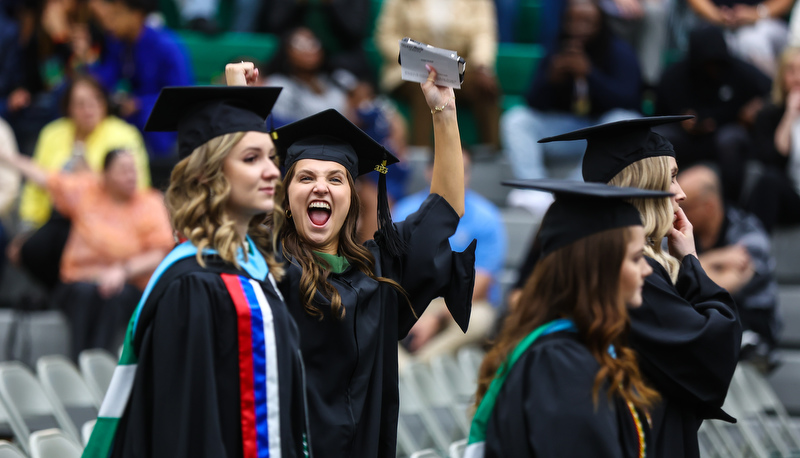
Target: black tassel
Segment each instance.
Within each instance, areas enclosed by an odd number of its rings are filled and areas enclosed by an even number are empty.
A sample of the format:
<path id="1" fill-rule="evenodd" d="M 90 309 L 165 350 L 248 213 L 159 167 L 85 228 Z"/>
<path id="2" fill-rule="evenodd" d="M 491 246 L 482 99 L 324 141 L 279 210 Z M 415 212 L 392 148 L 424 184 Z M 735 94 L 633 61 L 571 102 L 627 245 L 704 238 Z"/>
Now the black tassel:
<path id="1" fill-rule="evenodd" d="M 407 244 L 398 234 L 392 221 L 386 185 L 386 168 L 384 160 L 384 165 L 376 167 L 380 174 L 378 184 L 378 210 L 377 208 L 379 228 L 374 240 L 379 246 L 387 251 L 392 256 L 400 256 L 406 253 L 407 249 Z"/>

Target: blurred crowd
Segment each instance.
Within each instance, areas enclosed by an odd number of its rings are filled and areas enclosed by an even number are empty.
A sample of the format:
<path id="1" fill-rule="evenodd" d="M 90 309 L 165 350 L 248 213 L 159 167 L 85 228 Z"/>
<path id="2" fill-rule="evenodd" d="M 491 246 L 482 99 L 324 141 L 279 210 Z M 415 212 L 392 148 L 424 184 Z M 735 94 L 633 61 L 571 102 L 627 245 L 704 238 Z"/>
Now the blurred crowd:
<path id="1" fill-rule="evenodd" d="M 11 168 L 0 165 L 0 269 L 10 261 L 68 305 L 80 300 L 65 298 L 64 285 L 79 283 L 96 286 L 90 293 L 104 299 L 127 290 L 119 282 L 139 291 L 151 262 L 136 272 L 113 270 L 136 256 L 168 249 L 172 231 L 163 222 L 164 209 L 133 210 L 133 203 L 162 190 L 177 159 L 175 133 L 142 131 L 161 87 L 209 83 L 194 80 L 191 60 L 178 35 L 164 25 L 163 9 L 177 10 L 181 28 L 213 36 L 228 32 L 269 33 L 279 38 L 278 49 L 259 64 L 260 84 L 284 87 L 269 121 L 275 128 L 333 107 L 402 159 L 387 176 L 391 202 L 403 201 L 397 220 L 419 203 L 405 192 L 411 173 L 403 161 L 410 154 L 433 150 L 429 109 L 416 85 L 402 80 L 397 62 L 398 40 L 405 37 L 456 51 L 469 62 L 465 84 L 457 93 L 459 109 L 472 112 L 478 143 L 466 146 L 483 161 L 507 160 L 517 178 L 578 177 L 584 141 L 537 144 L 541 138 L 596 124 L 646 115 L 692 114 L 694 118 L 658 130 L 674 144 L 687 191 L 686 211 L 697 231 L 704 267 L 730 288 L 752 312 L 757 343 L 774 346 L 778 329 L 769 235 L 779 226 L 800 224 L 800 15 L 793 15 L 794 0 L 554 0 L 539 1 L 538 23 L 518 23 L 525 0 L 240 0 L 227 4 L 214 0 L 36 0 L 0 0 L 0 156 L 16 149 L 47 174 L 46 182 L 24 181 Z M 504 230 L 497 206 L 476 194 L 468 197 L 464 228 L 451 239 L 454 249 L 473 238 L 490 248 L 480 255 L 475 300 L 486 304 L 486 322 L 491 322 L 503 301 L 497 284 L 505 253 Z M 543 51 L 521 103 L 507 107 L 497 69 L 498 48 L 532 35 Z M 369 239 L 377 228 L 375 182 L 363 177 L 358 182 L 363 209 L 361 239 Z M 422 323 L 403 346 L 414 353 L 446 327 L 445 315 Z M 507 203 L 541 215 L 551 202 L 550 194 L 514 190 Z M 114 187 L 112 151 L 124 151 L 124 163 L 136 187 L 122 194 Z M 150 216 L 120 229 L 112 221 L 125 211 Z M 110 322 L 87 324 L 87 313 L 72 313 L 90 333 Z M 87 194 L 69 178 L 97 185 Z M 382 58 L 375 63 L 365 50 L 373 44 Z M 111 345 L 105 342 L 78 342 L 74 345 Z M 492 331 L 488 325 L 475 339 L 482 339 Z M 224 8 L 229 18 L 219 21 Z"/>

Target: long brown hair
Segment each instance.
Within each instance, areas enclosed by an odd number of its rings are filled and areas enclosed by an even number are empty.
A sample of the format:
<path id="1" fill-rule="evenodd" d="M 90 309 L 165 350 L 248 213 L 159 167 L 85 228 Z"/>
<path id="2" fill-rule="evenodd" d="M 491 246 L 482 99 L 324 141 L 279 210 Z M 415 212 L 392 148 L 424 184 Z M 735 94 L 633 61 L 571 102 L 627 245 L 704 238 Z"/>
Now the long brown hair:
<path id="1" fill-rule="evenodd" d="M 331 311 L 334 316 L 340 319 L 344 317 L 345 313 L 340 294 L 327 280 L 330 268 L 326 261 L 317 255 L 301 237 L 297 231 L 293 219 L 287 219 L 285 213 L 274 211 L 271 218 L 274 223 L 282 228 L 279 234 L 282 251 L 288 262 L 296 262 L 303 269 L 299 286 L 304 309 L 311 315 L 323 319 L 323 314 L 314 301 L 314 297 L 318 291 L 331 302 Z M 359 216 L 360 202 L 352 176 L 347 172 L 347 181 L 351 191 L 351 201 L 349 210 L 339 234 L 338 245 L 339 255 L 345 257 L 351 266 L 376 281 L 390 285 L 407 298 L 404 290 L 395 280 L 374 275 L 375 259 L 369 250 L 358 243 L 357 224 Z M 295 175 L 297 162 L 286 171 L 283 183 L 283 190 L 276 194 L 276 202 L 281 202 L 282 208 L 288 208 L 288 190 Z"/>
<path id="2" fill-rule="evenodd" d="M 580 339 L 600 365 L 593 387 L 593 400 L 597 405 L 599 389 L 605 381 L 609 381 L 608 397 L 616 394 L 640 408 L 650 407 L 660 396 L 643 382 L 633 351 L 625 345 L 628 325 L 627 307 L 619 293 L 620 270 L 633 232 L 628 227 L 605 231 L 586 237 L 551 253 L 538 262 L 522 291 L 518 304 L 506 318 L 499 339 L 483 360 L 479 372 L 476 406 L 480 403 L 499 368 L 504 365 L 513 350 L 520 341 L 536 328 L 555 319 L 568 317 L 574 321 Z M 615 345 L 616 359 L 607 352 L 610 345 Z"/>
<path id="3" fill-rule="evenodd" d="M 244 136 L 247 132 L 236 132 L 215 137 L 197 148 L 187 157 L 181 160 L 173 169 L 165 200 L 170 214 L 173 227 L 177 232 L 187 238 L 198 249 L 197 258 L 199 265 L 205 265 L 201 254 L 204 248 L 214 248 L 222 259 L 238 267 L 237 252 L 244 242 L 236 231 L 234 222 L 226 216 L 225 209 L 230 196 L 231 186 L 223 172 L 223 162 L 233 148 Z M 282 265 L 274 259 L 275 233 L 280 230 L 280 225 L 272 226 L 273 231 L 263 223 L 266 215 L 257 215 L 249 223 L 248 234 L 265 258 L 273 277 L 279 281 L 283 273 Z M 279 181 L 276 187 L 276 195 L 282 192 L 282 185 Z M 282 213 L 282 209 L 276 202 L 273 212 Z"/>

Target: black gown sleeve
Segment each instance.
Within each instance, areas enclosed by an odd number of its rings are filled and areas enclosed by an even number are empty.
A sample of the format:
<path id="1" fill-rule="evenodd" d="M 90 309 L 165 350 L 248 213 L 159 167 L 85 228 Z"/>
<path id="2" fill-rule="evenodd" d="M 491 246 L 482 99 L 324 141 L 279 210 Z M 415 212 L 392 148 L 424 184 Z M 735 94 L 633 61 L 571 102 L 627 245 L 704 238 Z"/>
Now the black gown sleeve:
<path id="1" fill-rule="evenodd" d="M 575 340 L 562 338 L 554 335 L 555 339 L 535 344 L 513 367 L 500 393 L 487 429 L 485 458 L 534 456 L 538 458 L 547 457 L 627 457 L 626 448 L 636 448 L 635 439 L 622 437 L 618 414 L 625 415 L 607 395 L 607 387 L 600 387 L 596 406 L 592 398 L 592 388 L 599 365 L 586 348 Z"/>
<path id="2" fill-rule="evenodd" d="M 654 271 L 646 280 L 643 290 L 643 305 L 630 311 L 631 325 L 630 340 L 639 357 L 640 367 L 649 380 L 664 397 L 692 406 L 706 418 L 730 418 L 720 411 L 738 360 L 742 330 L 736 306 L 729 293 L 709 279 L 695 256 L 687 255 L 682 262 L 677 283 L 673 286 L 665 269 L 653 259 L 647 258 Z"/>
<path id="3" fill-rule="evenodd" d="M 421 315 L 432 300 L 438 297 L 444 297 L 448 308 L 457 324 L 465 331 L 469 322 L 475 274 L 474 268 L 476 241 L 472 242 L 468 248 L 462 252 L 453 252 L 448 239 L 455 233 L 460 218 L 446 200 L 437 194 L 430 194 L 417 211 L 408 216 L 406 220 L 396 224 L 398 232 L 407 245 L 406 254 L 392 261 L 391 271 L 398 273 L 396 280 L 403 287 L 417 316 Z M 401 305 L 398 309 L 398 337 L 401 339 L 406 336 L 416 320 L 410 309 Z"/>

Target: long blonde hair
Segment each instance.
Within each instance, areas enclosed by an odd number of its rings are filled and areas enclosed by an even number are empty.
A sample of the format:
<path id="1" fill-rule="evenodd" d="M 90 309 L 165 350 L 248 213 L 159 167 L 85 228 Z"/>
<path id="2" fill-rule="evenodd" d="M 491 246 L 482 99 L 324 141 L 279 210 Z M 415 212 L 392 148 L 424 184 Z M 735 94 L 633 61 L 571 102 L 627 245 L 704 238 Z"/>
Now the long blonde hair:
<path id="1" fill-rule="evenodd" d="M 773 85 L 771 91 L 771 99 L 774 104 L 778 106 L 781 106 L 785 104 L 788 93 L 788 89 L 785 83 L 785 76 L 786 70 L 791 60 L 797 57 L 800 52 L 800 46 L 789 46 L 784 49 L 780 56 L 777 71 L 773 81 Z"/>
<path id="2" fill-rule="evenodd" d="M 209 248 L 216 250 L 220 257 L 238 268 L 237 251 L 243 245 L 244 241 L 235 230 L 235 224 L 224 212 L 230 195 L 231 187 L 223 172 L 223 162 L 233 148 L 244 136 L 246 132 L 236 132 L 215 137 L 197 148 L 174 167 L 166 194 L 166 204 L 170 214 L 173 227 L 177 232 L 188 239 L 198 249 L 197 258 L 199 265 L 206 266 L 202 257 L 202 249 Z M 279 228 L 270 228 L 263 224 L 266 215 L 261 214 L 254 217 L 249 224 L 248 233 L 264 256 L 272 274 L 277 280 L 282 277 L 283 269 L 273 256 L 275 239 Z M 282 193 L 280 181 L 275 194 Z M 277 201 L 274 211 L 282 212 Z"/>
<path id="3" fill-rule="evenodd" d="M 667 252 L 662 250 L 661 242 L 672 227 L 674 215 L 670 198 L 662 199 L 631 199 L 630 202 L 639 210 L 648 241 L 644 249 L 646 255 L 656 260 L 668 273 L 673 283 L 677 281 L 680 264 L 678 260 Z M 649 190 L 669 191 L 671 183 L 671 177 L 670 164 L 667 156 L 657 156 L 643 159 L 629 165 L 608 182 L 609 185 L 632 187 Z"/>

